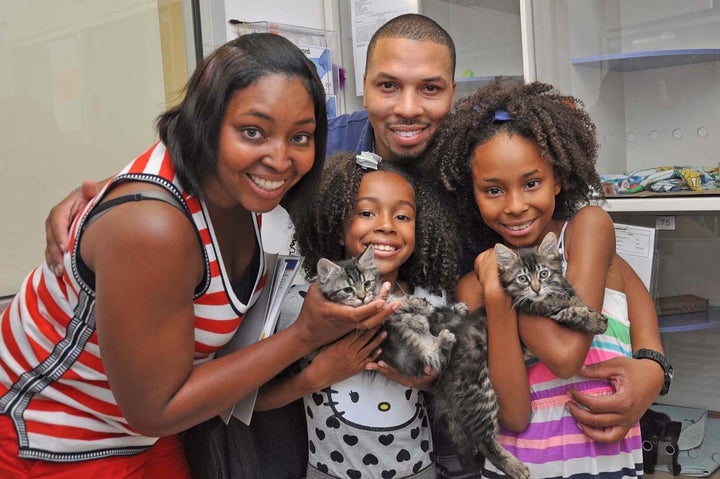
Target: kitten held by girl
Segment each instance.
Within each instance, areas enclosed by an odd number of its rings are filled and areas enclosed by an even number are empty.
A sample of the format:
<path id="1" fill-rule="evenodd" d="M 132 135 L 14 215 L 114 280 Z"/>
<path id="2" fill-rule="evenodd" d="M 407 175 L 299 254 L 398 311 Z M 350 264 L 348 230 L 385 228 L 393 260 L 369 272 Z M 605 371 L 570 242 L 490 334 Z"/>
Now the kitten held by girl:
<path id="1" fill-rule="evenodd" d="M 550 85 L 496 79 L 472 96 L 460 101 L 447 119 L 435 148 L 441 179 L 467 213 L 464 223 L 470 231 L 480 229 L 483 222 L 497 233 L 498 241 L 511 248 L 537 246 L 550 231 L 557 237 L 567 277 L 577 293 L 591 308 L 603 312 L 609 322 L 606 332 L 596 335 L 563 327 L 547 318 L 517 313 L 502 288 L 494 248 L 479 254 L 475 261 L 475 270 L 461 279 L 457 289 L 458 298 L 473 308 L 484 304 L 488 315 L 488 358 L 490 375 L 500 403 L 500 443 L 529 467 L 531 478 L 614 477 L 634 477 L 642 475 L 642 456 L 639 424 L 628 425 L 626 437 L 617 444 L 604 444 L 586 437 L 566 408 L 573 390 L 593 396 L 612 394 L 614 384 L 604 380 L 588 379 L 577 374 L 583 366 L 618 356 L 630 357 L 638 346 L 662 351 L 656 322 L 644 321 L 631 330 L 628 315 L 654 314 L 651 299 L 639 279 L 616 253 L 612 218 L 598 206 L 589 205 L 600 185 L 595 166 L 597 146 L 595 127 L 579 101 L 559 93 Z M 482 476 L 490 478 L 502 476 L 488 460 Z M 523 348 L 533 353 L 526 363 Z"/>
<path id="2" fill-rule="evenodd" d="M 256 405 L 257 410 L 277 408 L 303 396 L 306 412 L 309 454 L 307 478 L 382 477 L 407 478 L 434 478 L 436 474 L 429 424 L 422 390 L 427 390 L 434 379 L 434 372 L 428 369 L 421 377 L 403 377 L 382 361 L 377 362 L 386 334 L 372 331 L 351 333 L 334 344 L 320 350 L 311 362 L 294 375 L 281 377 L 261 389 Z M 372 244 L 374 251 L 374 261 L 383 281 L 392 285 L 392 293 L 425 296 L 432 302 L 444 302 L 443 292 L 455 287 L 459 254 L 456 215 L 448 209 L 449 202 L 426 177 L 393 163 L 374 160 L 372 155 L 363 154 L 358 161 L 354 153 L 336 155 L 328 159 L 319 190 L 302 217 L 295 222 L 297 240 L 308 276 L 315 277 L 320 258 L 347 259 L 360 255 Z M 293 320 L 292 304 L 302 304 L 302 288 L 295 288 L 287 299 L 280 318 L 281 324 Z"/>

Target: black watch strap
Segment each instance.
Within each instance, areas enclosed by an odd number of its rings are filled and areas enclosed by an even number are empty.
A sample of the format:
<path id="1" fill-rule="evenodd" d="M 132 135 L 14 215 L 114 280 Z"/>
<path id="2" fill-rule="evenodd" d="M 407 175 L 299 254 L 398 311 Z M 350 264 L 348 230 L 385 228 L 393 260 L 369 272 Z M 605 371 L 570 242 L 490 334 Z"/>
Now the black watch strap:
<path id="1" fill-rule="evenodd" d="M 633 354 L 633 358 L 638 359 L 648 359 L 653 361 L 660 365 L 664 372 L 664 382 L 663 387 L 659 394 L 664 396 L 668 393 L 674 372 L 673 368 L 662 353 L 655 350 L 645 348 L 641 348 Z"/>

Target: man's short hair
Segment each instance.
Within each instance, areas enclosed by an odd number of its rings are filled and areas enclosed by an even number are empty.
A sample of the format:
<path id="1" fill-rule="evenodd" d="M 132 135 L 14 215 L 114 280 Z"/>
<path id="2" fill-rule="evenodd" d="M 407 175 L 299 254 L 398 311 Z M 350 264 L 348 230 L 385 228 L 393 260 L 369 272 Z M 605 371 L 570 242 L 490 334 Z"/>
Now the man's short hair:
<path id="1" fill-rule="evenodd" d="M 456 64 L 456 51 L 454 42 L 446 30 L 433 20 L 426 16 L 419 14 L 410 13 L 398 16 L 388 21 L 379 28 L 373 35 L 368 45 L 366 60 L 366 69 L 375 46 L 378 40 L 382 38 L 399 38 L 420 41 L 429 41 L 444 45 L 448 48 L 451 57 L 452 71 L 452 76 L 454 79 Z"/>

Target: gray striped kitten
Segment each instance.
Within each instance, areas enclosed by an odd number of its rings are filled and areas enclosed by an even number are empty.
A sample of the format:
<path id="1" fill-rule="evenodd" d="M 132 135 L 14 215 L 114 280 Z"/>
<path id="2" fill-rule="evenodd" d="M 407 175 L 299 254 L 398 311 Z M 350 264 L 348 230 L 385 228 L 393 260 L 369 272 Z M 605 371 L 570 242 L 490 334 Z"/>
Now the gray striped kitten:
<path id="1" fill-rule="evenodd" d="M 484 308 L 463 316 L 446 317 L 435 326 L 431 326 L 431 332 L 438 328 L 446 328 L 455 334 L 457 341 L 448 364 L 435 381 L 431 406 L 434 420 L 443 422 L 465 468 L 474 471 L 481 470 L 483 455 L 510 477 L 524 479 L 528 477 L 528 469 L 498 444 L 495 437 L 498 425 L 498 405 L 496 396 L 489 379 L 487 367 L 487 319 Z M 499 243 L 494 249 L 498 265 L 500 280 L 504 290 L 511 298 L 518 312 L 548 317 L 569 328 L 596 334 L 604 332 L 607 327 L 606 317 L 590 308 L 576 296 L 572 287 L 564 276 L 562 260 L 555 235 L 549 232 L 538 247 L 513 250 Z M 468 436 L 477 444 L 477 451 L 468 443 Z"/>
<path id="2" fill-rule="evenodd" d="M 389 334 L 382 346 L 383 351 L 380 359 L 384 360 L 406 376 L 423 376 L 426 365 L 435 370 L 441 370 L 447 362 L 450 350 L 455 343 L 455 336 L 445 328 L 435 333 L 430 333 L 430 324 L 435 310 L 426 300 L 409 295 L 391 295 L 387 301 L 399 301 L 404 304 L 385 321 L 384 328 Z M 324 258 L 320 259 L 317 266 L 320 291 L 331 301 L 352 306 L 360 306 L 373 300 L 379 291 L 382 281 L 374 262 L 374 249 L 371 244 L 363 253 L 351 259 L 334 262 Z"/>
<path id="3" fill-rule="evenodd" d="M 519 312 L 547 317 L 570 329 L 597 334 L 605 333 L 607 326 L 607 319 L 599 312 L 593 310 L 575 294 L 574 290 L 564 275 L 562 259 L 555 234 L 550 232 L 544 238 L 540 245 L 535 248 L 524 248 L 513 250 L 501 244 L 497 244 L 494 249 L 498 265 L 500 281 L 504 289 L 513 300 L 513 304 Z"/>

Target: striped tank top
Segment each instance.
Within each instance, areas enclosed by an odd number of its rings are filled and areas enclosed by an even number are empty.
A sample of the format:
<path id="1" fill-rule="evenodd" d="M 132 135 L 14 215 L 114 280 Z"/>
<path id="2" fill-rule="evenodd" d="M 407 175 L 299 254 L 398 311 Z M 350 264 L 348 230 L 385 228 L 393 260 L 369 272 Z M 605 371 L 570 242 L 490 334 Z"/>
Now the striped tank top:
<path id="1" fill-rule="evenodd" d="M 0 345 L 0 412 L 12 418 L 18 436 L 20 457 L 53 461 L 77 461 L 117 455 L 130 455 L 142 452 L 156 442 L 157 438 L 142 436 L 133 430 L 122 415 L 107 381 L 95 331 L 95 291 L 79 274 L 78 257 L 80 233 L 91 211 L 107 190 L 107 186 L 72 224 L 69 252 L 64 259 L 65 272 L 60 279 L 44 264 L 34 269 L 24 281 L 18 293 L 0 319 L 2 338 Z M 201 200 L 184 192 L 176 177 L 168 151 L 162 143 L 157 143 L 122 170 L 109 183 L 125 180 L 143 181 L 164 187 L 187 213 L 198 233 L 198 246 L 204 257 L 205 273 L 194 294 L 195 329 L 195 365 L 213 358 L 214 353 L 232 337 L 247 310 L 257 298 L 266 278 L 264 259 L 261 253 L 258 274 L 249 280 L 253 285 L 248 304 L 243 304 L 230 287 L 207 209 Z M 260 215 L 254 215 L 255 235 L 261 249 Z"/>
<path id="2" fill-rule="evenodd" d="M 609 479 L 643 477 L 642 445 L 639 424 L 635 424 L 621 441 L 615 444 L 603 444 L 589 439 L 578 429 L 575 419 L 565 410 L 565 403 L 569 402 L 568 389 L 575 389 L 591 395 L 608 395 L 614 392 L 612 385 L 606 380 L 589 379 L 576 375 L 568 379 L 560 379 L 535 357 L 526 361 L 531 397 L 531 420 L 526 430 L 519 434 L 500 427 L 499 440 L 506 449 L 529 467 L 531 479 L 584 479 L 596 478 Z M 589 365 L 620 356 L 631 357 L 630 326 L 625 293 L 606 288 L 602 310 L 603 315 L 608 319 L 608 331 L 594 337 L 584 364 Z M 482 478 L 497 478 L 505 476 L 486 459 Z M 562 246 L 566 222 L 560 236 L 559 245 L 565 264 L 567 263 Z"/>

